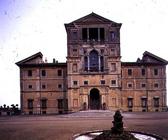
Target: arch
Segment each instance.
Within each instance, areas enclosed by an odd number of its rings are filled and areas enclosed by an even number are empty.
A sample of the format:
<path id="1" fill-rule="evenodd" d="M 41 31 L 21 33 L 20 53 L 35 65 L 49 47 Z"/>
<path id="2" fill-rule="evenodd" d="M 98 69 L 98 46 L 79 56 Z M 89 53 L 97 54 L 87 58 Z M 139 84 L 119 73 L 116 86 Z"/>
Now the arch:
<path id="1" fill-rule="evenodd" d="M 92 50 L 89 55 L 89 61 L 90 71 L 99 71 L 99 56 L 97 51 L 96 50 Z"/>
<path id="2" fill-rule="evenodd" d="M 90 90 L 90 94 L 88 100 L 89 98 L 89 108 L 92 109 L 96 110 L 100 109 L 101 105 L 101 98 L 99 90 L 96 88 L 94 88 Z"/>

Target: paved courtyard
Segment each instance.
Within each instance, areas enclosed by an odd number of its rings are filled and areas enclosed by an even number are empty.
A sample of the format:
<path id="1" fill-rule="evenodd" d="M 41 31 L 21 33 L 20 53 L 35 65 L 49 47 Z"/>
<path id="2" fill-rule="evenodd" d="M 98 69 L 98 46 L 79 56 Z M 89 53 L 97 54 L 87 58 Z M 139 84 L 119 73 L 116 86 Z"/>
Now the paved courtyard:
<path id="1" fill-rule="evenodd" d="M 89 131 L 95 130 L 110 129 L 112 126 L 112 121 L 114 112 L 106 111 L 86 111 L 84 112 L 80 112 L 64 115 L 41 116 L 24 116 L 0 117 L 0 140 L 72 140 L 73 135 L 84 132 Z M 137 113 L 121 113 L 124 117 L 124 125 L 125 129 L 130 130 L 142 131 L 144 132 L 153 133 L 164 137 L 168 140 L 168 112 L 160 112 L 162 113 L 155 112 L 151 113 L 145 112 L 139 112 Z"/>

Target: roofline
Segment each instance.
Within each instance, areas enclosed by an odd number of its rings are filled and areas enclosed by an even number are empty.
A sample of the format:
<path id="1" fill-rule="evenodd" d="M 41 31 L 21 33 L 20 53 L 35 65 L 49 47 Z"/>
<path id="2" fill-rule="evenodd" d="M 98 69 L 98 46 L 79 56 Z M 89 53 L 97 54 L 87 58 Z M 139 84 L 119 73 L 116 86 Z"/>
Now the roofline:
<path id="1" fill-rule="evenodd" d="M 103 19 L 107 21 L 105 22 L 116 24 L 120 26 L 122 25 L 122 23 L 118 23 L 104 17 L 97 14 L 93 12 L 91 13 L 86 15 L 73 21 L 69 23 L 65 23 L 64 25 L 65 27 L 70 26 L 75 26 L 73 24 L 77 22 L 79 20 L 81 20 L 87 17 L 88 16 L 93 15 Z"/>
<path id="2" fill-rule="evenodd" d="M 148 55 L 149 55 L 154 58 L 157 59 L 162 62 L 166 64 L 167 66 L 168 62 L 168 61 L 164 59 L 153 54 L 147 51 L 146 50 L 143 54 L 143 56 Z"/>
<path id="3" fill-rule="evenodd" d="M 161 65 L 159 66 L 166 65 L 165 63 L 158 63 L 144 62 L 121 62 L 121 66 L 156 66 Z"/>
<path id="4" fill-rule="evenodd" d="M 15 64 L 19 66 L 20 65 L 23 63 L 29 61 L 27 60 L 31 60 L 38 56 L 40 56 L 41 59 L 43 56 L 44 55 L 40 52 L 37 53 L 32 55 L 22 60 L 15 63 Z"/>
<path id="5" fill-rule="evenodd" d="M 18 66 L 20 67 L 67 67 L 67 63 L 66 62 L 64 63 L 45 63 L 31 64 L 22 64 Z"/>

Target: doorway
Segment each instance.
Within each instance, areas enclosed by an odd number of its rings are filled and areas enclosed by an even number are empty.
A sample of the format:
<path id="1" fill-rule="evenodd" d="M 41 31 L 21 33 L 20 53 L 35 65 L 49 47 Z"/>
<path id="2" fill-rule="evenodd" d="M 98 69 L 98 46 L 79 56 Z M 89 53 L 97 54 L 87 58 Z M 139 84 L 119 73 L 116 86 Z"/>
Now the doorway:
<path id="1" fill-rule="evenodd" d="M 101 106 L 101 99 L 100 94 L 98 89 L 94 88 L 90 91 L 89 104 L 89 108 L 93 110 L 99 110 Z"/>

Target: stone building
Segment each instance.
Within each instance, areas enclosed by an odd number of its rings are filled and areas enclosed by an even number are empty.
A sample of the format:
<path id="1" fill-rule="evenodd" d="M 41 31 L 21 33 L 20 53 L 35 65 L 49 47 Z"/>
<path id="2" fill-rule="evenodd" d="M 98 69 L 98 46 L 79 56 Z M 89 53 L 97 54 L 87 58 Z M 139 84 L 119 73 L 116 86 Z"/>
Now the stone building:
<path id="1" fill-rule="evenodd" d="M 67 63 L 60 63 L 54 60 L 52 63 L 44 62 L 42 53 L 40 52 L 16 63 L 20 69 L 21 104 L 21 109 L 24 114 L 47 114 L 71 112 L 82 110 L 95 109 L 102 109 L 115 110 L 120 109 L 124 111 L 164 111 L 166 108 L 166 69 L 167 61 L 149 52 L 144 52 L 142 59 L 138 58 L 136 62 L 121 62 L 120 45 L 120 29 L 122 24 L 114 22 L 94 13 L 88 15 L 65 25 L 67 36 Z"/>

